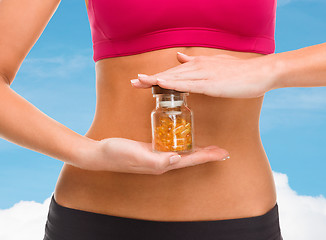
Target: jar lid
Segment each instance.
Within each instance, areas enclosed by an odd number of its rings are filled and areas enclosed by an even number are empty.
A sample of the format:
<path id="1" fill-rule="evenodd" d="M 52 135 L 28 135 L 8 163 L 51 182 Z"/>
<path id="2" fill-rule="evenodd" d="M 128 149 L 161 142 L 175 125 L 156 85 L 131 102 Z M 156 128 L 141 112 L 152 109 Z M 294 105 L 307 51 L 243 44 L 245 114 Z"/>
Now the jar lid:
<path id="1" fill-rule="evenodd" d="M 187 92 L 183 92 L 171 89 L 167 89 L 163 88 L 158 85 L 153 85 L 152 88 L 152 94 L 176 94 L 185 93 Z"/>
<path id="2" fill-rule="evenodd" d="M 172 108 L 179 107 L 185 102 L 182 100 L 177 100 L 175 101 L 160 101 L 160 105 L 161 107 L 165 107 Z"/>

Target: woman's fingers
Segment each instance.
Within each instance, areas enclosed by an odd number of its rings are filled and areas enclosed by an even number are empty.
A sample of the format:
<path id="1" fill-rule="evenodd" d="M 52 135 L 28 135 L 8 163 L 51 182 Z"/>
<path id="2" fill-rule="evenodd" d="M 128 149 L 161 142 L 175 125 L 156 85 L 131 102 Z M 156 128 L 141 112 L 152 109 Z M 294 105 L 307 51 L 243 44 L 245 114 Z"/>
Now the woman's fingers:
<path id="1" fill-rule="evenodd" d="M 148 88 L 152 86 L 153 85 L 155 85 L 155 83 L 148 83 L 141 81 L 138 79 L 134 79 L 130 80 L 133 87 L 140 88 Z"/>
<path id="2" fill-rule="evenodd" d="M 216 146 L 211 146 L 206 148 L 198 148 L 191 153 L 178 155 L 172 155 L 172 159 L 169 155 L 169 159 L 167 159 L 167 155 L 162 155 L 162 159 L 156 155 L 152 160 L 152 166 L 154 174 L 159 175 L 171 170 L 176 169 L 192 166 L 214 161 L 223 161 L 229 159 L 229 153 L 224 149 L 220 148 Z M 166 153 L 161 153 L 164 154 Z"/>
<path id="3" fill-rule="evenodd" d="M 195 147 L 194 152 L 179 155 L 175 152 L 153 152 L 152 149 L 151 144 L 147 143 L 137 142 L 140 144 L 138 148 L 137 152 L 134 153 L 134 157 L 137 159 L 134 163 L 132 167 L 134 172 L 146 174 L 150 174 L 159 175 L 171 170 L 181 168 L 192 166 L 208 162 L 217 161 L 223 161 L 229 159 L 229 154 L 227 150 L 218 147 L 213 145 L 208 147 L 203 148 L 199 147 Z"/>
<path id="4" fill-rule="evenodd" d="M 131 84 L 135 87 L 142 88 L 148 88 L 154 85 L 158 85 L 163 88 L 186 92 L 199 93 L 203 94 L 204 93 L 207 86 L 204 85 L 208 83 L 207 80 L 169 80 L 163 79 L 157 78 L 159 79 L 149 80 L 140 80 L 142 81 L 137 80 L 133 83 Z"/>
<path id="5" fill-rule="evenodd" d="M 163 88 L 169 89 L 173 89 L 179 91 L 186 92 L 199 93 L 203 94 L 204 93 L 206 88 L 205 84 L 207 84 L 207 81 L 205 80 L 196 80 L 190 81 L 192 80 L 184 81 L 180 80 L 178 81 L 166 80 L 162 79 L 158 79 L 157 84 L 158 85 Z"/>
<path id="6" fill-rule="evenodd" d="M 204 148 L 196 150 L 194 153 L 187 154 L 185 155 L 181 155 L 181 159 L 171 167 L 176 168 L 181 168 L 190 166 L 194 166 L 200 164 L 213 161 L 223 161 L 229 158 L 229 153 L 224 149 L 217 147 L 213 147 L 213 146 L 210 148 Z"/>
<path id="7" fill-rule="evenodd" d="M 192 60 L 196 57 L 193 56 L 190 56 L 180 52 L 177 52 L 177 58 L 179 62 L 184 63 Z"/>
<path id="8" fill-rule="evenodd" d="M 195 69 L 193 64 L 189 63 L 184 63 L 186 64 L 179 65 L 156 74 L 150 75 L 142 74 L 138 74 L 138 79 L 134 79 L 130 80 L 132 85 L 135 87 L 142 88 L 147 88 L 157 84 L 157 79 L 160 78 L 162 79 L 167 78 L 175 80 L 197 79 L 201 79 L 206 75 L 202 72 L 199 72 L 198 69 Z"/>
<path id="9" fill-rule="evenodd" d="M 207 74 L 204 73 L 200 71 L 184 71 L 186 72 L 175 73 L 167 75 L 168 74 L 158 74 L 150 76 L 144 76 L 140 74 L 138 79 L 133 79 L 132 78 L 131 83 L 134 87 L 143 88 L 147 88 L 152 86 L 153 85 L 159 85 L 159 80 L 168 81 L 172 84 L 176 81 L 185 81 L 183 82 L 190 81 L 194 81 L 207 80 L 208 78 Z M 175 86 L 181 86 L 185 83 L 180 83 Z M 163 88 L 163 83 L 162 86 Z"/>

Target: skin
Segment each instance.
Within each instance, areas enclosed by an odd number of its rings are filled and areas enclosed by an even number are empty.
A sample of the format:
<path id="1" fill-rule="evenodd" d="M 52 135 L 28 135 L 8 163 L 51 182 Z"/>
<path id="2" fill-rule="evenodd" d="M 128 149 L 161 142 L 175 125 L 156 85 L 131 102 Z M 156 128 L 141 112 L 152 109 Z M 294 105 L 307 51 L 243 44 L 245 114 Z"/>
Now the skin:
<path id="1" fill-rule="evenodd" d="M 263 98 L 238 100 L 208 97 L 201 94 L 194 94 L 188 97 L 188 104 L 194 112 L 195 132 L 196 143 L 200 146 L 209 146 L 216 145 L 228 150 L 232 158 L 222 163 L 214 162 L 169 171 L 157 176 L 111 172 L 90 172 L 74 168 L 68 165 L 64 166 L 56 187 L 55 196 L 59 204 L 69 207 L 95 212 L 134 218 L 169 221 L 224 219 L 261 215 L 273 207 L 276 201 L 274 185 L 270 167 L 259 137 L 258 119 Z M 155 73 L 181 65 L 175 57 L 177 50 L 194 55 L 201 55 L 210 56 L 223 54 L 245 59 L 260 57 L 260 54 L 227 51 L 213 48 L 191 47 L 179 47 L 154 51 L 128 56 L 106 59 L 96 62 L 97 107 L 94 120 L 86 136 L 93 139 L 100 140 L 105 138 L 120 137 L 145 142 L 151 142 L 150 113 L 155 107 L 155 102 L 150 90 L 136 89 L 130 86 L 129 79 L 133 78 L 138 72 Z"/>
<path id="2" fill-rule="evenodd" d="M 183 64 L 159 73 L 148 76 L 139 76 L 139 79 L 132 79 L 131 82 L 134 87 L 139 88 L 147 88 L 157 84 L 164 88 L 202 94 L 214 97 L 239 98 L 250 98 L 261 97 L 268 91 L 279 88 L 292 87 L 318 87 L 326 85 L 326 53 L 326 43 L 320 44 L 292 51 L 281 53 L 267 55 L 259 58 L 243 59 L 233 56 L 220 54 L 212 56 L 191 56 L 178 52 L 177 58 L 179 62 Z"/>
<path id="3" fill-rule="evenodd" d="M 320 68 L 320 73 L 314 75 L 314 83 L 321 83 L 317 79 L 325 74 L 321 62 L 325 62 L 325 56 L 318 56 L 320 65 L 306 64 L 306 60 L 314 57 L 320 50 L 296 52 L 265 64 L 259 65 L 266 56 L 254 53 L 237 52 L 211 48 L 195 47 L 180 47 L 163 49 L 134 55 L 104 59 L 96 62 L 96 88 L 97 98 L 96 111 L 93 122 L 85 136 L 81 136 L 44 114 L 31 104 L 12 90 L 10 86 L 23 60 L 42 32 L 58 5 L 59 1 L 29 0 L 1 0 L 0 5 L 0 31 L 4 37 L 0 37 L 0 112 L 7 112 L 0 115 L 0 131 L 1 137 L 19 145 L 44 154 L 65 162 L 59 177 L 54 193 L 56 201 L 62 206 L 94 212 L 133 218 L 168 221 L 199 220 L 213 220 L 257 216 L 265 213 L 276 204 L 276 196 L 272 172 L 259 135 L 259 118 L 263 97 L 258 91 L 254 91 L 254 97 L 249 97 L 252 91 L 244 79 L 243 85 L 233 85 L 229 78 L 235 74 L 246 76 L 247 67 L 258 76 L 260 81 L 266 77 L 266 71 L 272 75 L 264 91 L 283 86 L 280 79 L 287 79 L 285 87 L 305 82 L 298 76 L 296 66 L 305 66 L 300 73 L 307 76 Z M 219 85 L 208 94 L 202 83 L 201 93 L 191 93 L 188 97 L 188 104 L 194 113 L 195 130 L 194 135 L 197 144 L 195 153 L 184 155 L 174 164 L 169 164 L 169 158 L 176 153 L 152 153 L 151 145 L 150 113 L 156 106 L 149 87 L 152 83 L 144 82 L 137 86 L 130 84 L 130 80 L 137 78 L 138 73 L 163 77 L 165 71 L 189 66 L 192 61 L 175 57 L 178 51 L 201 60 L 196 61 L 205 73 L 214 73 L 213 66 L 208 60 L 218 59 L 220 65 L 225 64 L 219 73 L 219 78 L 208 78 L 209 81 L 221 81 L 228 90 L 218 94 Z M 248 96 L 234 97 L 234 91 Z M 301 63 L 297 58 L 302 55 L 307 56 Z M 165 75 L 167 80 L 174 80 L 171 76 Z M 238 63 L 246 67 L 236 68 Z M 220 161 L 229 155 L 230 159 Z M 260 69 L 256 66 L 269 66 Z"/>

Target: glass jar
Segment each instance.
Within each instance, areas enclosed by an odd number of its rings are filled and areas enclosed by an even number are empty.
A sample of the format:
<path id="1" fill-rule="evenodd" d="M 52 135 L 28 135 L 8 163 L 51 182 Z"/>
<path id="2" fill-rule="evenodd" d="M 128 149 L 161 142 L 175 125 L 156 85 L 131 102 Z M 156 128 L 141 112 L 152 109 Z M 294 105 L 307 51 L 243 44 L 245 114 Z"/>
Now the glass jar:
<path id="1" fill-rule="evenodd" d="M 183 153 L 192 152 L 194 144 L 193 133 L 194 129 L 193 124 L 193 116 L 192 111 L 188 108 L 186 98 L 190 94 L 186 92 L 182 92 L 170 89 L 164 89 L 157 85 L 152 85 L 152 93 L 156 100 L 156 108 L 151 113 L 152 137 L 152 148 L 154 152 L 166 152 L 171 151 L 179 153 Z"/>

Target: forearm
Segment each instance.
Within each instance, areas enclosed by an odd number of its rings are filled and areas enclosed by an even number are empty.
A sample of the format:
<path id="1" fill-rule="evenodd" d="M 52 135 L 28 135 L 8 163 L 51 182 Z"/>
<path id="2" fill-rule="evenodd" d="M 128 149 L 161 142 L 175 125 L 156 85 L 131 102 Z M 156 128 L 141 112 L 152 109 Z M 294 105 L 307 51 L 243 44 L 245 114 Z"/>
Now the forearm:
<path id="1" fill-rule="evenodd" d="M 297 50 L 279 53 L 268 56 L 273 69 L 272 70 L 274 88 L 295 87 L 315 87 L 326 86 L 326 43 L 320 44 L 303 48 Z"/>
<path id="2" fill-rule="evenodd" d="M 81 135 L 71 130 L 53 119 L 49 117 L 11 89 L 4 79 L 0 79 L 0 137 L 26 148 L 39 152 L 51 157 L 55 158 L 73 165 L 79 165 L 83 156 L 91 147 L 96 145 L 96 141 Z"/>

